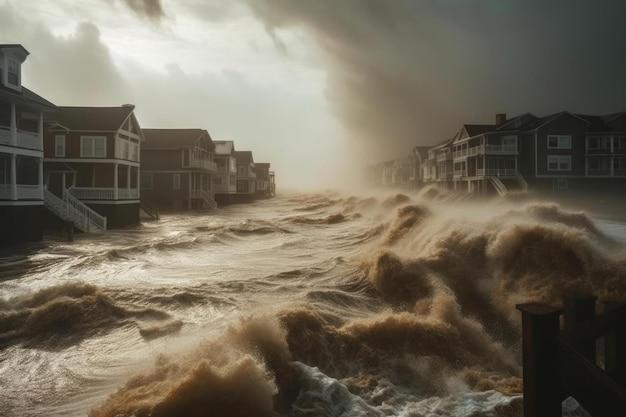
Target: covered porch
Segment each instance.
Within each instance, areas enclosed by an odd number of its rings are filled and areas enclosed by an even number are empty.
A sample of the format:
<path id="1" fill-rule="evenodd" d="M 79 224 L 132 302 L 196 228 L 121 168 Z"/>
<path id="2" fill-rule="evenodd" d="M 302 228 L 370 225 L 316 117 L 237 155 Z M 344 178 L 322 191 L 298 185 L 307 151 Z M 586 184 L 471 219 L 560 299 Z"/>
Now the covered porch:
<path id="1" fill-rule="evenodd" d="M 42 157 L 0 152 L 0 200 L 9 200 L 13 201 L 24 200 L 43 200 L 43 161 Z"/>
<path id="2" fill-rule="evenodd" d="M 139 200 L 140 171 L 138 166 L 115 163 L 70 163 L 66 164 L 50 163 L 46 176 L 46 185 L 47 189 L 58 195 L 62 195 L 62 190 L 66 189 L 70 191 L 72 195 L 81 200 L 99 200 L 103 201 L 128 200 Z"/>

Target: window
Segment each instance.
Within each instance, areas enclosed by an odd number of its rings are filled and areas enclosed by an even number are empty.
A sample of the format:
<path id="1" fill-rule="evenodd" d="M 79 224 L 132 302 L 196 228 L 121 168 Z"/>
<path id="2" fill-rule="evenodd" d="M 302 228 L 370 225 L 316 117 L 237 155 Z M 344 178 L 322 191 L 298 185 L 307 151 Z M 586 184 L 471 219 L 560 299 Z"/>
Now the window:
<path id="1" fill-rule="evenodd" d="M 153 189 L 153 185 L 154 179 L 152 174 L 145 174 L 145 173 L 141 175 L 141 189 L 144 190 L 151 190 Z"/>
<path id="2" fill-rule="evenodd" d="M 55 138 L 55 157 L 65 157 L 66 137 L 65 135 L 56 135 Z"/>
<path id="3" fill-rule="evenodd" d="M 19 68 L 20 64 L 17 61 L 10 59 L 8 61 L 8 83 L 14 86 L 19 86 Z"/>
<path id="4" fill-rule="evenodd" d="M 571 149 L 572 147 L 571 136 L 567 135 L 548 135 L 548 148 L 553 149 Z"/>
<path id="5" fill-rule="evenodd" d="M 173 182 L 173 189 L 176 190 L 180 190 L 181 188 L 181 178 L 180 174 L 173 174 L 173 178 L 172 176 Z"/>
<path id="6" fill-rule="evenodd" d="M 567 155 L 549 155 L 547 160 L 548 164 L 548 171 L 571 171 L 572 167 L 571 166 L 571 156 Z"/>
<path id="7" fill-rule="evenodd" d="M 239 176 L 245 176 L 247 175 L 247 171 L 246 167 L 238 167 L 237 170 Z"/>
<path id="8" fill-rule="evenodd" d="M 611 136 L 607 137 L 589 137 L 587 142 L 589 150 L 598 150 L 609 151 L 611 146 Z"/>
<path id="9" fill-rule="evenodd" d="M 213 179 L 213 183 L 216 185 L 221 185 L 222 183 L 222 178 L 219 176 L 214 176 Z"/>
<path id="10" fill-rule="evenodd" d="M 106 137 L 102 136 L 81 136 L 81 157 L 90 158 L 106 158 Z"/>

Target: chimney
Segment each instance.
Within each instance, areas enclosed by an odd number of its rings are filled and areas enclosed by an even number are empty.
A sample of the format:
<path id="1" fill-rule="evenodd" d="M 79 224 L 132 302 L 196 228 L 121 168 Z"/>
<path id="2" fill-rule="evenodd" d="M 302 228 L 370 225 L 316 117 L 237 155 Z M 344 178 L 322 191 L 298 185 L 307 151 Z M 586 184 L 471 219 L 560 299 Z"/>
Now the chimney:
<path id="1" fill-rule="evenodd" d="M 495 116 L 495 123 L 496 127 L 497 127 L 505 123 L 507 119 L 506 114 L 507 113 L 497 113 Z"/>

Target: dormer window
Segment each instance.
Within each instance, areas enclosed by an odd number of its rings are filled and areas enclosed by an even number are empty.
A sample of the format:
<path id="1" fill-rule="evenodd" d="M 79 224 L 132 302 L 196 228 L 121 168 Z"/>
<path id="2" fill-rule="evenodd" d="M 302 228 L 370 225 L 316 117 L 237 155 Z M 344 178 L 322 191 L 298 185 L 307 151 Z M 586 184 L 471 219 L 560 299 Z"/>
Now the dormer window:
<path id="1" fill-rule="evenodd" d="M 10 85 L 17 87 L 20 85 L 20 66 L 19 62 L 12 59 L 8 60 L 7 76 L 7 80 Z"/>

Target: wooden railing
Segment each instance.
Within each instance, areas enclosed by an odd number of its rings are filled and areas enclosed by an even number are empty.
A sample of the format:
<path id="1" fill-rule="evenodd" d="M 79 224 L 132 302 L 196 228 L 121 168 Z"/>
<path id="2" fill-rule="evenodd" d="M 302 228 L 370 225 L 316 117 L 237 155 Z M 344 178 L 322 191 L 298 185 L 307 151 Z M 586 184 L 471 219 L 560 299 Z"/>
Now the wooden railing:
<path id="1" fill-rule="evenodd" d="M 561 417 L 562 401 L 571 396 L 594 417 L 626 415 L 626 318 L 626 304 L 606 304 L 603 315 L 595 316 L 596 301 L 594 297 L 580 297 L 565 300 L 563 309 L 555 308 L 540 304 L 523 304 L 516 306 L 522 313 L 522 328 L 524 407 L 524 417 Z M 560 317 L 563 313 L 563 329 L 560 329 Z M 601 346 L 601 352 L 597 352 L 597 346 Z"/>

